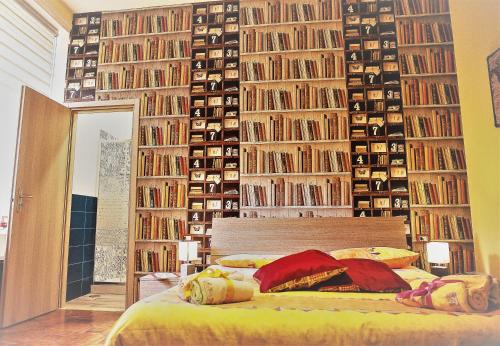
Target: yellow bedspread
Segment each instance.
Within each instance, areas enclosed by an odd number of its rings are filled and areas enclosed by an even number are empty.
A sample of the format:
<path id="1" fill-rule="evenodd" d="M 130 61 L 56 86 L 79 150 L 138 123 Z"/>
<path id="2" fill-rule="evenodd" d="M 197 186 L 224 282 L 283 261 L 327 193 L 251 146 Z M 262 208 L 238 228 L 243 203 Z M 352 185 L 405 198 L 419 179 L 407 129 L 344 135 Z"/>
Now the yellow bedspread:
<path id="1" fill-rule="evenodd" d="M 500 344 L 500 311 L 481 314 L 450 313 L 404 306 L 394 301 L 395 294 L 319 292 L 288 292 L 268 294 L 260 294 L 257 290 L 251 301 L 213 306 L 203 306 L 190 304 L 177 297 L 175 288 L 137 302 L 125 312 L 113 328 L 107 340 L 107 345 L 233 345 L 237 344 L 250 345 L 445 345 Z"/>

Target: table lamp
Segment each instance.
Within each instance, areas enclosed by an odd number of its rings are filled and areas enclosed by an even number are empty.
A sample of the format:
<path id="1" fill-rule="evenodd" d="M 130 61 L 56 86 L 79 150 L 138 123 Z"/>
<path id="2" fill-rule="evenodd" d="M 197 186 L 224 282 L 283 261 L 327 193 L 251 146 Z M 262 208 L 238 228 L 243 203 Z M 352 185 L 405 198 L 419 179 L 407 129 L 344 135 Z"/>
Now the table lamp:
<path id="1" fill-rule="evenodd" d="M 447 264 L 450 264 L 449 244 L 445 242 L 429 242 L 426 247 L 427 257 L 431 269 L 431 273 L 438 276 L 445 276 L 449 274 L 449 270 Z"/>
<path id="2" fill-rule="evenodd" d="M 192 241 L 190 236 L 186 236 L 185 240 L 179 242 L 179 260 L 182 262 L 180 267 L 181 271 L 181 276 L 186 276 L 195 273 L 195 266 L 190 262 L 194 260 L 198 259 L 198 244 L 196 241 Z"/>

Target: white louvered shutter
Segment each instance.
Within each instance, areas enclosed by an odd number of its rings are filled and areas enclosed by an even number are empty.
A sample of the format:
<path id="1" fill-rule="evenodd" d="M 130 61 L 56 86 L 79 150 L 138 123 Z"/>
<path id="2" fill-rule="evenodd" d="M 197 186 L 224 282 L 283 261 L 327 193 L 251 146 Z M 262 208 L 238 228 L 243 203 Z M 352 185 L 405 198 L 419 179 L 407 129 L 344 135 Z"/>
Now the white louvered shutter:
<path id="1" fill-rule="evenodd" d="M 4 86 L 11 87 L 24 84 L 46 95 L 50 95 L 53 79 L 55 49 L 57 32 L 31 13 L 26 7 L 15 0 L 0 0 L 0 81 Z"/>

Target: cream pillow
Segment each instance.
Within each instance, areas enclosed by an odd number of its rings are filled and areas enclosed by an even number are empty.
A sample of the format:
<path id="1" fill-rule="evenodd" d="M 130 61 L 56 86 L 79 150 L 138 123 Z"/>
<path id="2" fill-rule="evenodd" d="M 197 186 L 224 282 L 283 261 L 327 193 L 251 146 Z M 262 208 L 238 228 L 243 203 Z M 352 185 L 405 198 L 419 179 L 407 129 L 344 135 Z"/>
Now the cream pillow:
<path id="1" fill-rule="evenodd" d="M 216 263 L 222 266 L 240 268 L 260 268 L 265 265 L 270 263 L 277 259 L 284 257 L 280 255 L 261 255 L 241 254 L 232 255 L 223 257 L 216 260 Z"/>
<path id="2" fill-rule="evenodd" d="M 387 247 L 372 247 L 368 248 L 350 248 L 331 251 L 330 255 L 336 259 L 361 258 L 366 259 L 370 259 L 382 262 L 386 264 L 392 269 L 406 267 L 418 259 L 419 255 L 418 253 L 404 249 L 399 249 Z"/>

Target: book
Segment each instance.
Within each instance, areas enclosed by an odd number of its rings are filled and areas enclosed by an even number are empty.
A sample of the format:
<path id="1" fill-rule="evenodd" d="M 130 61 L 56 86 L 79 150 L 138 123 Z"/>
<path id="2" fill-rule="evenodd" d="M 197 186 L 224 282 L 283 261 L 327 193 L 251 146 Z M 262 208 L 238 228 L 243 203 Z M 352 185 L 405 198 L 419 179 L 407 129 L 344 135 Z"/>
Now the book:
<path id="1" fill-rule="evenodd" d="M 431 205 L 460 205 L 469 204 L 467 184 L 466 178 L 453 176 L 447 177 L 437 175 L 436 182 L 416 181 L 410 183 L 411 199 L 413 204 L 422 206 Z"/>
<path id="2" fill-rule="evenodd" d="M 427 48 L 423 54 L 418 53 L 408 54 L 400 54 L 399 59 L 400 59 L 401 75 L 414 74 L 452 73 L 456 72 L 454 51 L 451 49 L 440 48 L 436 49 L 431 48 Z"/>
<path id="3" fill-rule="evenodd" d="M 139 131 L 139 145 L 144 146 L 154 146 L 177 145 L 182 145 L 187 144 L 187 132 L 188 124 L 178 120 L 167 120 L 163 126 L 141 126 Z"/>
<path id="4" fill-rule="evenodd" d="M 185 220 L 175 218 L 154 216 L 150 213 L 138 213 L 136 216 L 136 240 L 183 240 L 186 233 L 186 224 Z"/>
<path id="5" fill-rule="evenodd" d="M 332 78 L 344 78 L 344 57 L 332 54 L 322 54 L 318 59 L 293 59 L 285 58 L 281 55 L 273 56 L 267 63 L 249 61 L 249 62 L 244 61 L 241 65 L 242 75 L 242 81 L 259 81 L 272 80 L 301 79 Z"/>
<path id="6" fill-rule="evenodd" d="M 145 152 L 140 150 L 138 161 L 138 170 L 137 174 L 139 177 L 158 176 L 187 176 L 188 173 L 187 158 L 183 156 L 175 155 L 163 154 L 153 151 Z"/>
<path id="7" fill-rule="evenodd" d="M 396 14 L 401 15 L 429 14 L 436 13 L 444 13 L 449 12 L 449 0 L 399 0 L 395 2 L 395 10 Z"/>
<path id="8" fill-rule="evenodd" d="M 137 272 L 150 272 L 154 273 L 159 272 L 178 272 L 179 266 L 177 259 L 176 246 L 162 246 L 160 250 L 158 251 L 147 249 L 136 249 L 135 254 L 136 259 L 136 263 L 135 267 Z"/>
<path id="9" fill-rule="evenodd" d="M 410 144 L 409 149 L 408 166 L 409 170 L 418 170 L 422 171 L 431 170 L 466 170 L 465 155 L 464 150 L 455 148 L 440 146 L 431 146 L 420 143 L 418 144 Z"/>
<path id="10" fill-rule="evenodd" d="M 184 208 L 186 200 L 185 198 L 186 192 L 186 186 L 177 182 L 166 182 L 160 186 L 137 186 L 137 208 Z"/>
<path id="11" fill-rule="evenodd" d="M 157 37 L 145 38 L 144 43 L 123 43 L 112 41 L 101 41 L 99 49 L 99 63 L 135 62 L 156 60 L 169 59 L 177 59 L 189 57 L 191 56 L 190 42 L 186 40 L 165 40 Z"/>
<path id="12" fill-rule="evenodd" d="M 349 172 L 351 168 L 349 154 L 348 152 L 332 150 L 326 150 L 314 149 L 309 145 L 292 148 L 293 152 L 279 151 L 271 151 L 257 150 L 255 146 L 248 149 L 243 149 L 242 156 L 242 173 L 247 174 L 268 174 L 291 173 L 314 173 L 337 172 Z"/>
<path id="13" fill-rule="evenodd" d="M 253 184 L 244 184 L 241 186 L 242 206 L 254 207 L 275 206 L 273 207 L 288 206 L 345 206 L 350 204 L 351 187 L 349 181 L 344 181 L 339 178 L 327 179 L 321 184 L 315 184 L 286 182 L 282 177 L 269 182 L 265 186 Z"/>
<path id="14" fill-rule="evenodd" d="M 457 84 L 438 82 L 432 82 L 414 79 L 403 81 L 402 89 L 403 93 L 403 101 L 404 105 L 436 105 L 459 104 L 459 99 L 458 88 Z"/>
<path id="15" fill-rule="evenodd" d="M 425 210 L 421 210 L 417 211 L 411 211 L 411 222 L 413 233 L 413 241 L 428 241 L 451 240 L 472 240 L 473 236 L 471 219 L 468 217 L 456 215 L 440 214 Z"/>
<path id="16" fill-rule="evenodd" d="M 429 115 L 408 114 L 406 124 L 406 133 L 407 137 L 417 138 L 434 137 L 458 137 L 462 135 L 460 116 L 458 112 L 447 110 L 432 110 L 431 114 Z"/>
<path id="17" fill-rule="evenodd" d="M 347 118 L 336 113 L 324 114 L 321 120 L 317 120 L 288 117 L 281 114 L 267 117 L 265 122 L 250 120 L 244 120 L 241 124 L 241 140 L 244 142 L 252 142 L 275 141 L 279 142 L 288 141 L 304 141 L 327 140 L 342 140 L 348 138 L 347 128 L 348 130 Z"/>
<path id="18" fill-rule="evenodd" d="M 401 20 L 397 22 L 397 39 L 399 44 L 411 44 L 434 43 L 441 43 L 452 42 L 453 40 L 451 25 L 448 23 L 441 23 L 437 22 L 429 23 L 425 23 L 417 21 L 403 21 Z"/>
<path id="19" fill-rule="evenodd" d="M 189 97 L 185 96 L 169 95 L 161 95 L 154 92 L 150 93 L 143 93 L 140 98 L 139 116 L 151 116 L 174 115 L 189 115 Z"/>
<path id="20" fill-rule="evenodd" d="M 172 86 L 186 86 L 189 81 L 189 66 L 179 63 L 168 63 L 164 69 L 143 69 L 135 66 L 129 67 L 124 67 L 118 72 L 98 72 L 97 79 L 97 88 L 100 90 L 137 89 L 142 88 L 156 88 Z"/>
<path id="21" fill-rule="evenodd" d="M 191 13 L 185 9 L 178 8 L 176 9 L 166 9 L 164 15 L 146 15 L 138 14 L 138 12 L 127 12 L 123 15 L 123 19 L 106 19 L 102 20 L 102 37 L 111 37 L 127 35 L 135 35 L 153 33 L 173 32 L 190 30 L 191 22 Z"/>

